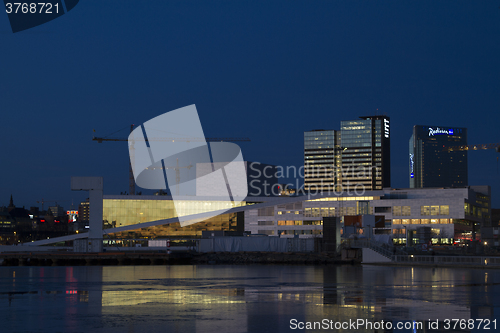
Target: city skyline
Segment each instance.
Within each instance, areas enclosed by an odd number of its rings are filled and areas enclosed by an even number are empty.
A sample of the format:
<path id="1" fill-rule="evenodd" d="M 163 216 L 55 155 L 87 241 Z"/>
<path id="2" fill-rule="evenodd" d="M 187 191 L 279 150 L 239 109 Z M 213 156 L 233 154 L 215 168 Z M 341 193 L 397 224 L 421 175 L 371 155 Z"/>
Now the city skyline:
<path id="1" fill-rule="evenodd" d="M 500 9 L 498 1 L 242 0 L 190 0 L 148 1 L 58 0 L 45 3 L 5 1 L 5 14 L 0 14 L 0 264 L 2 322 L 6 332 L 94 331 L 99 332 L 289 332 L 293 330 L 427 331 L 498 329 L 499 316 L 500 254 L 500 98 Z M 313 185 L 328 183 L 322 192 Z"/>
<path id="2" fill-rule="evenodd" d="M 44 203 L 47 210 L 50 206 L 54 206 L 58 205 L 64 208 L 65 210 L 75 208 L 77 209 L 81 202 L 85 201 L 85 198 L 79 201 L 71 200 L 71 204 L 69 204 L 69 200 L 67 198 L 62 200 L 48 200 L 41 197 L 41 200 L 37 200 L 36 204 L 27 206 L 23 202 L 15 206 L 18 207 L 23 207 L 28 209 L 32 206 L 41 207 Z M 148 191 L 141 188 L 136 185 L 136 191 L 147 194 L 151 194 L 156 191 Z M 340 130 L 312 130 L 314 131 L 303 132 L 306 133 L 310 133 L 316 131 L 325 132 L 336 131 L 340 132 Z M 411 188 L 410 184 L 407 186 L 390 186 L 393 188 Z M 469 184 L 469 186 L 487 185 L 493 188 L 492 184 Z M 4 206 L 7 207 L 7 204 L 2 204 L 3 200 L 0 200 L 0 207 Z M 428 188 L 439 187 L 441 186 L 423 186 Z M 305 179 L 301 178 L 301 183 L 304 187 L 304 180 Z M 108 193 L 111 195 L 116 195 L 120 193 Z M 447 129 L 449 126 L 440 126 Z M 120 194 L 127 192 L 124 189 Z M 296 170 L 298 175 L 301 171 Z M 85 197 L 88 195 L 84 195 L 78 197 Z M 422 125 L 414 125 L 414 127 L 420 126 Z M 290 174 L 294 175 L 294 172 L 290 172 Z M 492 202 L 494 202 L 494 198 L 492 196 Z M 372 190 L 367 188 L 367 191 Z M 289 174 L 284 172 L 283 172 L 285 174 Z M 498 208 L 494 206 L 493 208 Z M 279 166 L 283 165 L 278 164 Z M 466 128 L 463 129 L 467 130 Z"/>
<path id="3" fill-rule="evenodd" d="M 250 137 L 251 143 L 240 143 L 244 160 L 299 168 L 303 163 L 303 132 L 319 128 L 336 128 L 340 122 L 365 115 L 386 114 L 391 118 L 391 186 L 397 188 L 408 188 L 408 141 L 415 124 L 441 124 L 452 127 L 468 127 L 468 144 L 500 143 L 497 127 L 500 116 L 498 105 L 500 48 L 496 42 L 500 27 L 498 4 L 491 2 L 449 4 L 445 2 L 426 2 L 417 4 L 329 2 L 290 2 L 280 1 L 224 3 L 153 3 L 133 11 L 131 0 L 118 8 L 107 2 L 87 1 L 59 19 L 27 31 L 12 35 L 6 14 L 0 16 L 0 29 L 4 46 L 2 56 L 5 65 L 0 76 L 2 116 L 6 125 L 0 135 L 3 151 L 0 184 L 0 206 L 7 206 L 12 193 L 16 205 L 30 207 L 42 200 L 57 200 L 64 208 L 84 200 L 86 194 L 70 192 L 70 176 L 103 176 L 105 194 L 117 194 L 128 190 L 128 153 L 126 143 L 95 143 L 91 135 L 104 136 L 121 129 L 116 135 L 126 137 L 131 124 L 139 124 L 169 110 L 196 103 L 207 137 Z M 469 152 L 469 185 L 491 185 L 493 207 L 500 207 L 500 176 L 497 170 L 497 153 L 493 150 Z M 96 11 L 108 19 L 97 18 Z M 149 29 L 153 23 L 159 29 Z"/>

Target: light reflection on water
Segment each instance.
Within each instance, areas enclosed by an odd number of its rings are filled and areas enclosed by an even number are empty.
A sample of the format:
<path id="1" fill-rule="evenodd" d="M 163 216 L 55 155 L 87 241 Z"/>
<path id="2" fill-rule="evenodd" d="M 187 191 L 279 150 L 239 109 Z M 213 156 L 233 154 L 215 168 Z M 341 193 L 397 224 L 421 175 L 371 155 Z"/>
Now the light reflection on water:
<path id="1" fill-rule="evenodd" d="M 420 321 L 452 319 L 497 318 L 500 300 L 500 271 L 495 270 L 366 266 L 312 266 L 251 265 L 247 266 L 117 266 L 37 267 L 0 267 L 0 319 L 5 332 L 238 332 L 290 332 L 290 320 L 294 318 L 300 321 L 320 321 L 325 318 L 336 321 L 347 321 L 361 318 L 373 321 Z M 373 332 L 373 330 L 356 330 L 355 332 Z M 346 333 L 354 330 L 339 330 Z"/>

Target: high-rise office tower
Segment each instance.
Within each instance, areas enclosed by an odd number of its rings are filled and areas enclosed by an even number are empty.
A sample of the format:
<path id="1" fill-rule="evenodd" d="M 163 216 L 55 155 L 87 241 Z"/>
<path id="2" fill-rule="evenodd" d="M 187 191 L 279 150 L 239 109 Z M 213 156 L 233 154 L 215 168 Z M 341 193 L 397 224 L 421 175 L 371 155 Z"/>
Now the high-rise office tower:
<path id="1" fill-rule="evenodd" d="M 365 116 L 357 120 L 345 121 L 341 121 L 341 145 L 342 149 L 339 153 L 342 161 L 342 188 L 346 191 L 350 191 L 375 190 L 390 186 L 390 118 L 387 116 Z"/>
<path id="2" fill-rule="evenodd" d="M 409 141 L 409 172 L 410 188 L 437 187 L 462 187 L 468 185 L 467 151 L 456 151 L 448 152 L 446 148 L 452 146 L 467 145 L 467 129 L 437 126 L 414 125 L 413 129 L 413 133 Z"/>
<path id="3" fill-rule="evenodd" d="M 317 130 L 304 133 L 304 160 L 305 174 L 304 184 L 305 190 L 318 191 L 357 191 L 381 189 L 385 187 L 390 187 L 390 118 L 386 116 L 361 117 L 359 120 L 341 121 L 341 131 L 329 130 Z"/>
<path id="4" fill-rule="evenodd" d="M 331 192 L 335 190 L 335 185 L 338 184 L 337 170 L 340 165 L 340 161 L 337 157 L 336 152 L 340 149 L 339 140 L 340 132 L 333 130 L 314 130 L 304 133 L 304 187 L 306 191 L 320 191 Z"/>

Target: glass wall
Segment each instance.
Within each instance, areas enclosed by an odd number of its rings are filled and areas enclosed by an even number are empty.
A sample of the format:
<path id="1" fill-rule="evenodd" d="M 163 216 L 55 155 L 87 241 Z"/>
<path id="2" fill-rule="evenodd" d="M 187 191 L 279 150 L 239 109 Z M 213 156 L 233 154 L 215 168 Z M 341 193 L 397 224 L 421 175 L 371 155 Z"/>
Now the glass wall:
<path id="1" fill-rule="evenodd" d="M 452 223 L 451 219 L 393 219 L 391 224 L 448 224 Z"/>
<path id="2" fill-rule="evenodd" d="M 201 238 L 203 231 L 243 231 L 244 225 L 244 214 L 240 213 L 232 213 L 230 214 L 224 214 L 207 219 L 204 221 L 183 227 L 181 227 L 179 222 L 174 223 L 144 228 L 128 231 L 113 233 L 104 236 L 104 238 L 129 239 L 144 239 L 167 238 Z"/>
<path id="3" fill-rule="evenodd" d="M 335 190 L 338 179 L 339 172 L 336 168 L 336 160 L 338 146 L 337 139 L 337 135 L 335 130 L 317 130 L 304 133 L 304 185 L 306 190 L 321 191 L 331 192 Z"/>
<path id="4" fill-rule="evenodd" d="M 178 202 L 179 209 L 177 213 L 172 200 L 156 199 L 143 200 L 125 199 L 103 199 L 103 215 L 104 229 L 124 226 L 194 214 L 201 213 L 240 206 L 244 206 L 246 202 L 236 203 L 229 201 L 208 201 L 186 200 Z M 232 230 L 236 228 L 236 213 L 232 214 L 223 214 L 192 225 L 181 228 L 179 223 L 172 224 L 139 229 L 138 230 L 116 233 L 113 237 L 122 238 L 128 238 L 132 237 L 143 238 L 163 236 L 183 236 L 192 237 L 201 236 L 202 230 Z"/>
<path id="5" fill-rule="evenodd" d="M 177 201 L 179 208 L 178 213 L 175 208 L 172 200 L 140 200 L 118 199 L 103 199 L 103 220 L 107 221 L 105 228 L 117 227 L 171 218 L 179 216 L 183 216 L 230 208 L 240 206 L 245 206 L 245 201 L 237 204 L 230 201 L 201 201 L 189 200 Z"/>
<path id="6" fill-rule="evenodd" d="M 421 215 L 449 215 L 449 205 L 443 205 L 439 206 L 435 205 L 437 206 L 421 206 Z"/>

